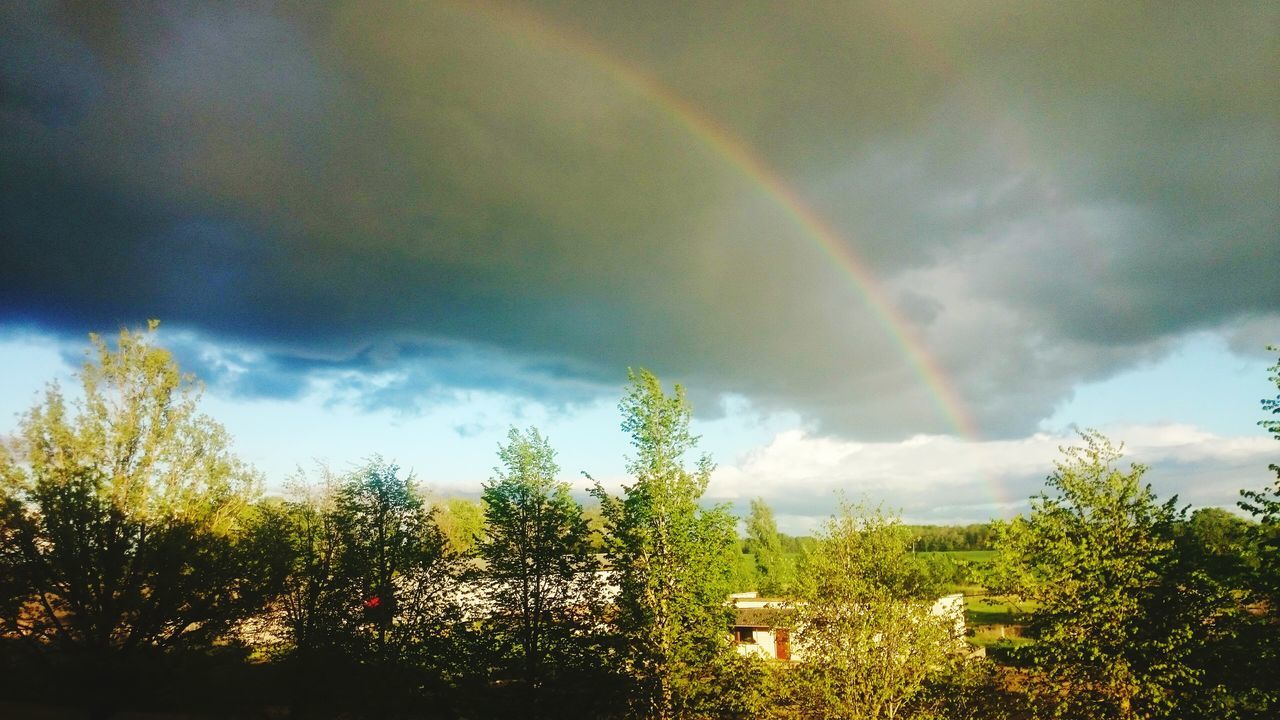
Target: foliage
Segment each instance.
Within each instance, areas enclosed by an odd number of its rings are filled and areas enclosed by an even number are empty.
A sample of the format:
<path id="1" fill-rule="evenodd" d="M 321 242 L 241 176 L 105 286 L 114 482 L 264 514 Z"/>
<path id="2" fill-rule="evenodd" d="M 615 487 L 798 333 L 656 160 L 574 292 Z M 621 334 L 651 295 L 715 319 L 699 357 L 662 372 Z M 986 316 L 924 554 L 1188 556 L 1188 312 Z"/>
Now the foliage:
<path id="1" fill-rule="evenodd" d="M 1132 464 L 1126 473 L 1114 466 L 1122 456 L 1120 449 L 1094 430 L 1081 434 L 1085 445 L 1067 448 L 1047 482 L 1050 492 L 1032 499 L 1031 514 L 999 528 L 997 567 L 1007 589 L 1039 603 L 1031 615 L 1031 631 L 1038 641 L 1024 651 L 1042 675 L 1041 693 L 1063 716 L 1099 718 L 1167 717 L 1190 699 L 1199 681 L 1189 653 L 1223 600 L 1197 574 L 1184 571 L 1174 550 L 1173 529 L 1185 514 L 1175 508 L 1176 498 L 1159 504 L 1150 487 L 1139 484 L 1146 467 Z"/>
<path id="2" fill-rule="evenodd" d="M 783 533 L 779 533 L 780 543 L 784 555 L 791 557 L 798 556 L 802 556 L 816 545 L 816 539 L 808 536 L 793 536 Z"/>
<path id="3" fill-rule="evenodd" d="M 457 554 L 465 554 L 471 552 L 481 538 L 485 530 L 485 508 L 481 501 L 460 497 L 448 497 L 433 502 L 436 509 L 435 521 L 445 536 L 450 549 Z"/>
<path id="4" fill-rule="evenodd" d="M 1280 679 L 1274 669 L 1280 664 L 1280 464 L 1273 463 L 1268 467 L 1278 478 L 1265 490 L 1244 490 L 1239 505 L 1257 520 L 1247 539 L 1243 553 L 1248 575 L 1244 583 L 1250 610 L 1241 616 L 1240 641 L 1225 658 L 1232 670 L 1224 680 L 1240 682 L 1243 686 L 1230 695 L 1233 710 L 1242 716 L 1259 717 L 1273 716 L 1280 708 Z M 1262 399 L 1263 412 L 1271 416 L 1280 416 L 1280 394 L 1273 399 Z M 1280 419 L 1266 418 L 1257 423 L 1280 441 Z M 1280 390 L 1280 360 L 1270 368 L 1270 379 Z M 1269 350 L 1280 353 L 1280 347 L 1269 346 Z"/>
<path id="5" fill-rule="evenodd" d="M 944 588 L 952 588 L 965 585 L 974 581 L 974 574 L 968 561 L 958 560 L 950 553 L 917 553 L 916 557 L 928 579 L 928 585 L 939 591 Z"/>
<path id="6" fill-rule="evenodd" d="M 1255 516 L 1260 524 L 1255 537 L 1254 545 L 1262 590 L 1272 598 L 1273 608 L 1280 599 L 1280 464 L 1272 463 L 1268 468 L 1278 476 L 1270 488 L 1260 491 L 1250 490 L 1242 491 L 1243 500 L 1239 503 L 1241 508 Z M 1280 394 L 1273 399 L 1262 399 L 1261 404 L 1264 412 L 1274 416 L 1280 416 Z M 1271 434 L 1280 441 L 1280 419 L 1264 419 L 1257 423 Z M 1270 368 L 1270 379 L 1280 390 L 1280 360 Z M 1268 346 L 1271 351 L 1280 351 L 1280 347 Z"/>
<path id="7" fill-rule="evenodd" d="M 484 563 L 482 577 L 487 613 L 486 632 L 498 641 L 528 692 L 525 711 L 536 716 L 550 711 L 540 694 L 545 682 L 557 680 L 561 674 L 586 671 L 586 658 L 596 626 L 602 621 L 597 562 L 592 552 L 590 532 L 581 507 L 571 496 L 569 484 L 555 479 L 559 471 L 552 448 L 535 428 L 522 432 L 512 427 L 506 444 L 498 449 L 501 464 L 483 490 L 485 532 L 475 550 Z"/>
<path id="8" fill-rule="evenodd" d="M 931 675 L 916 705 L 914 716 L 918 720 L 1010 720 L 1037 717 L 1039 714 L 1030 697 L 1018 686 L 1018 669 L 1000 666 L 986 659 L 971 659 L 949 665 L 946 672 Z"/>
<path id="9" fill-rule="evenodd" d="M 296 710 L 345 707 L 390 712 L 412 698 L 439 694 L 461 672 L 456 651 L 461 613 L 459 601 L 462 566 L 408 476 L 402 476 L 398 467 L 376 456 L 357 470 L 338 477 L 321 467 L 320 483 L 310 484 L 301 473 L 291 482 L 289 500 L 261 507 L 257 533 L 263 554 L 274 556 L 285 578 L 262 625 L 265 636 L 279 635 L 275 654 L 287 664 L 295 694 L 290 700 Z"/>
<path id="10" fill-rule="evenodd" d="M 750 501 L 750 512 L 746 520 L 746 550 L 752 556 L 759 579 L 759 591 L 767 595 L 778 595 L 788 592 L 793 581 L 794 569 L 788 557 L 784 555 L 779 535 L 772 511 L 762 498 L 757 498 Z"/>
<path id="11" fill-rule="evenodd" d="M 397 466 L 375 457 L 363 468 L 348 476 L 337 490 L 333 513 L 340 544 L 338 564 L 346 593 L 348 626 L 358 629 L 359 653 L 386 664 L 405 659 L 407 654 L 439 649 L 442 631 L 458 618 L 457 598 L 458 558 L 449 551 L 446 539 L 416 491 L 410 476 L 402 477 Z"/>
<path id="12" fill-rule="evenodd" d="M 376 457 L 345 476 L 322 472 L 313 486 L 300 473 L 286 498 L 258 498 L 256 475 L 232 455 L 223 428 L 197 411 L 200 389 L 153 340 L 154 322 L 147 333 L 122 332 L 113 347 L 95 336 L 78 401 L 53 384 L 0 447 L 0 692 L 76 692 L 107 713 L 124 704 L 159 711 L 202 708 L 229 716 L 284 702 L 296 716 L 617 716 L 622 705 L 638 717 L 911 717 L 1268 718 L 1280 704 L 1280 465 L 1274 487 L 1242 492 L 1241 506 L 1254 521 L 1211 507 L 1188 514 L 1141 484 L 1145 467 L 1117 468 L 1121 450 L 1095 431 L 1065 453 L 1027 516 L 993 526 L 904 526 L 896 517 L 843 502 L 818 538 L 783 536 L 763 499 L 752 501 L 743 541 L 725 509 L 699 507 L 713 467 L 706 456 L 687 462 L 697 446 L 683 389 L 669 396 L 648 372 L 633 373 L 621 407 L 634 450 L 627 467 L 635 480 L 616 498 L 595 485 L 599 507 L 584 511 L 560 480 L 553 450 L 537 430 L 510 431 L 481 502 L 442 499 L 433 510 L 399 468 Z M 730 650 L 728 591 L 750 587 L 794 597 L 793 664 L 741 657 Z M 1031 624 L 1027 633 L 981 635 L 997 662 L 962 661 L 954 623 L 929 612 L 941 587 L 974 582 L 977 575 L 1016 604 L 971 597 L 968 612 L 976 622 Z M 594 552 L 605 549 L 617 600 L 606 601 Z M 1264 400 L 1264 427 L 1280 439 L 1279 398 Z M 939 548 L 984 547 L 993 532 L 999 551 L 930 552 Z M 1280 387 L 1280 362 L 1270 378 Z"/>
<path id="13" fill-rule="evenodd" d="M 957 633 L 956 618 L 933 613 L 927 580 L 910 554 L 910 534 L 897 518 L 842 502 L 840 514 L 827 521 L 816 548 L 803 567 L 799 578 L 800 600 L 796 606 L 796 653 L 804 659 L 791 671 L 792 688 L 788 703 L 803 717 L 895 718 L 923 699 L 927 684 L 949 670 L 962 654 L 963 640 Z"/>
<path id="14" fill-rule="evenodd" d="M 984 550 L 989 548 L 993 538 L 992 533 L 993 527 L 992 523 L 979 523 L 960 526 L 912 525 L 906 526 L 913 538 L 913 547 L 920 552 L 950 552 L 968 550 Z"/>
<path id="15" fill-rule="evenodd" d="M 1248 573 L 1248 545 L 1257 525 L 1221 508 L 1210 507 L 1195 510 L 1186 521 L 1175 524 L 1173 531 L 1178 555 L 1182 563 L 1197 568 L 1206 575 L 1233 588 L 1242 587 Z"/>
<path id="16" fill-rule="evenodd" d="M 0 553 L 0 580 L 4 585 L 3 631 L 65 649 L 114 650 L 144 646 L 167 647 L 186 642 L 209 642 L 252 609 L 257 598 L 250 581 L 239 574 L 235 540 L 244 526 L 246 508 L 257 492 L 257 476 L 231 454 L 224 429 L 196 410 L 200 392 L 190 377 L 181 374 L 170 353 L 151 344 L 155 321 L 145 335 L 122 330 L 115 349 L 94 335 L 92 354 L 79 373 L 84 397 L 69 406 L 57 384 L 48 386 L 44 401 L 25 414 L 15 452 L 0 450 L 0 524 L 6 540 Z"/>
<path id="17" fill-rule="evenodd" d="M 636 482 L 624 487 L 623 497 L 612 497 L 598 482 L 592 493 L 599 499 L 608 532 L 607 554 L 619 585 L 616 625 L 623 645 L 621 670 L 636 682 L 631 702 L 633 714 L 651 719 L 685 716 L 695 713 L 701 685 L 728 656 L 729 609 L 726 605 L 730 560 L 735 543 L 734 520 L 723 507 L 703 511 L 697 504 L 709 481 L 712 463 L 704 454 L 689 471 L 682 462 L 685 455 L 695 449 L 697 438 L 689 432 L 691 410 L 681 386 L 669 397 L 655 376 L 643 370 L 629 374 L 630 386 L 620 405 L 624 431 L 630 435 L 635 454 L 627 465 Z"/>
<path id="18" fill-rule="evenodd" d="M 248 506 L 257 493 L 257 475 L 233 455 L 224 429 L 197 409 L 201 389 L 180 370 L 170 354 L 152 343 L 157 323 L 151 322 L 145 334 L 121 330 L 114 348 L 97 335 L 78 375 L 83 396 L 69 403 L 56 383 L 48 386 L 43 401 L 26 413 L 11 448 L 0 447 L 0 637 L 19 638 L 41 655 L 83 669 L 104 703 L 146 653 L 211 646 L 262 605 L 272 583 L 253 548 L 241 542 L 247 531 Z"/>
<path id="19" fill-rule="evenodd" d="M 273 604 L 274 613 L 271 619 L 283 626 L 284 650 L 307 665 L 320 660 L 319 656 L 341 652 L 344 618 L 351 603 L 339 564 L 343 538 L 339 531 L 334 510 L 335 497 L 340 480 L 325 467 L 320 467 L 321 483 L 312 486 L 300 470 L 290 483 L 291 499 L 261 508 L 260 534 L 266 547 L 277 556 L 284 569 L 280 591 Z"/>

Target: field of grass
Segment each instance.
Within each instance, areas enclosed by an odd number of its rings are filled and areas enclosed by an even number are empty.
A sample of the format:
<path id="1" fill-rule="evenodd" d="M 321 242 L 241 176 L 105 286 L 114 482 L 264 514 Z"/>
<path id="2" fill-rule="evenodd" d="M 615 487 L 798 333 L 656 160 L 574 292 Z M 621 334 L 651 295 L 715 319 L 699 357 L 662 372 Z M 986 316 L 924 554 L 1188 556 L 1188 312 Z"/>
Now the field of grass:
<path id="1" fill-rule="evenodd" d="M 1010 598 L 994 595 L 977 594 L 965 596 L 966 622 L 969 629 L 968 643 L 986 649 L 989 657 L 999 662 L 1011 662 L 1010 652 L 1018 647 L 1030 644 L 1035 641 L 1023 636 L 1027 613 L 1035 608 L 1035 603 L 1023 602 L 1014 603 Z"/>
<path id="2" fill-rule="evenodd" d="M 1025 622 L 1025 614 L 1034 609 L 1034 604 L 1025 602 L 1015 603 L 1005 597 L 985 595 L 970 595 L 965 598 L 967 623 L 972 626 L 993 625 L 1011 625 Z"/>
<path id="3" fill-rule="evenodd" d="M 968 639 L 969 643 L 975 646 L 989 648 L 997 646 L 1014 647 L 1019 647 L 1032 644 L 1033 640 L 1021 636 L 1018 628 L 1005 626 L 986 626 L 976 629 Z"/>

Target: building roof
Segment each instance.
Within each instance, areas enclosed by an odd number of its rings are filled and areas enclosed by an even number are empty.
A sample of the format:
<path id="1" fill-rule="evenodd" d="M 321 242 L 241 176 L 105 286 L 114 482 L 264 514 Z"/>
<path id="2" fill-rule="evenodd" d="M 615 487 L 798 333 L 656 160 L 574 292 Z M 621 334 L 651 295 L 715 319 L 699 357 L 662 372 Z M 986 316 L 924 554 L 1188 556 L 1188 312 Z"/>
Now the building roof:
<path id="1" fill-rule="evenodd" d="M 795 614 L 794 609 L 774 608 L 769 607 L 759 608 L 754 607 L 750 608 L 736 608 L 734 626 L 739 627 L 750 627 L 769 628 L 789 625 Z"/>

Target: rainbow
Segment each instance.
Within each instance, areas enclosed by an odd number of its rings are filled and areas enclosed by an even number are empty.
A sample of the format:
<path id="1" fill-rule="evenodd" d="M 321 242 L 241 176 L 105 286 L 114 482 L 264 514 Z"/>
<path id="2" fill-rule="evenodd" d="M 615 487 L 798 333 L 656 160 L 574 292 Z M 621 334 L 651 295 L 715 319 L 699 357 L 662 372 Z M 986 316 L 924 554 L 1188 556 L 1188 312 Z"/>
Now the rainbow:
<path id="1" fill-rule="evenodd" d="M 924 342 L 891 301 L 885 289 L 862 260 L 839 235 L 780 175 L 771 169 L 764 160 L 730 130 L 653 77 L 614 58 L 588 38 L 572 34 L 541 17 L 508 4 L 499 7 L 475 0 L 468 0 L 455 5 L 468 14 L 485 16 L 498 30 L 559 49 L 567 49 L 588 60 L 622 84 L 650 100 L 672 120 L 722 158 L 774 202 L 808 238 L 846 274 L 875 319 L 928 390 L 943 420 L 965 439 L 979 438 L 977 426 L 956 390 Z"/>

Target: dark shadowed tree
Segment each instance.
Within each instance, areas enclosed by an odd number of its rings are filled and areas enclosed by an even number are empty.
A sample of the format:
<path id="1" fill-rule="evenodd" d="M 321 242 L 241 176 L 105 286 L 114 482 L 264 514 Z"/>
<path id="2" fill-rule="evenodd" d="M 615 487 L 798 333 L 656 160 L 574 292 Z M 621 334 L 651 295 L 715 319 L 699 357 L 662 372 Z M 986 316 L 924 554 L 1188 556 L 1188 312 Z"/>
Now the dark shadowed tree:
<path id="1" fill-rule="evenodd" d="M 1268 468 L 1277 476 L 1269 488 L 1259 491 L 1250 490 L 1242 492 L 1240 507 L 1253 515 L 1259 523 L 1254 545 L 1255 559 L 1259 569 L 1258 588 L 1270 598 L 1273 611 L 1280 605 L 1280 463 L 1271 463 Z M 1280 420 L 1270 416 L 1257 423 L 1272 434 L 1275 439 L 1280 440 Z M 1273 399 L 1263 399 L 1261 403 L 1264 413 L 1273 416 L 1280 416 L 1280 394 Z M 1280 390 L 1280 360 L 1270 368 L 1270 379 Z M 1271 351 L 1280 351 L 1280 347 L 1268 346 Z"/>
<path id="2" fill-rule="evenodd" d="M 321 468 L 321 481 L 317 484 L 310 484 L 300 472 L 290 484 L 290 498 L 284 502 L 263 511 L 271 516 L 265 522 L 276 527 L 277 552 L 283 553 L 287 569 L 282 590 L 275 604 L 287 636 L 288 650 L 306 666 L 314 658 L 334 649 L 341 637 L 345 613 L 351 603 L 340 563 L 342 552 L 342 539 L 334 510 L 338 481 L 327 468 Z"/>
<path id="3" fill-rule="evenodd" d="M 689 716 L 697 712 L 699 700 L 713 696 L 707 692 L 730 652 L 727 637 L 730 616 L 726 602 L 736 537 L 734 520 L 723 507 L 704 511 L 697 505 L 708 484 L 713 463 L 703 454 L 690 470 L 684 466 L 684 457 L 696 449 L 697 438 L 688 430 L 692 412 L 680 385 L 668 396 L 655 376 L 643 370 L 629 373 L 630 386 L 620 406 L 635 455 L 628 460 L 628 469 L 636 481 L 624 487 L 623 497 L 612 497 L 598 483 L 593 492 L 600 501 L 607 528 L 608 554 L 620 590 L 617 600 L 617 624 L 623 643 L 622 670 L 636 682 L 631 708 L 635 716 L 660 719 Z"/>
<path id="4" fill-rule="evenodd" d="M 0 457 L 0 633 L 23 639 L 31 649 L 85 666 L 104 686 L 86 689 L 107 703 L 132 659 L 157 651 L 210 646 L 261 605 L 272 586 L 257 555 L 242 556 L 249 505 L 257 493 L 257 475 L 230 452 L 230 441 L 222 427 L 196 409 L 200 391 L 193 378 L 182 374 L 170 353 L 153 344 L 154 320 L 145 334 L 122 329 L 114 346 L 94 335 L 89 358 L 78 373 L 83 395 L 69 403 L 57 385 L 50 385 L 43 400 L 23 417 L 17 437 Z"/>
<path id="5" fill-rule="evenodd" d="M 346 603 L 346 615 L 356 654 L 388 666 L 409 661 L 411 655 L 438 653 L 452 623 L 458 619 L 458 594 L 459 562 L 413 484 L 411 476 L 402 476 L 397 466 L 376 457 L 360 469 L 348 475 L 340 485 L 334 501 L 333 518 L 339 538 L 338 566 Z"/>
<path id="6" fill-rule="evenodd" d="M 427 702 L 443 715 L 451 712 L 443 692 L 457 669 L 461 564 L 411 480 L 395 466 L 377 457 L 342 477 L 321 468 L 320 482 L 311 484 L 301 472 L 290 482 L 288 499 L 263 508 L 259 526 L 264 552 L 278 557 L 284 569 L 282 585 L 265 623 L 281 641 L 275 648 L 293 683 L 293 711 L 298 715 L 345 713 L 378 716 L 399 714 Z"/>
<path id="7" fill-rule="evenodd" d="M 360 697 L 349 688 L 349 665 L 357 661 L 350 651 L 354 625 L 349 621 L 352 603 L 350 585 L 341 568 L 342 542 L 334 510 L 339 480 L 325 467 L 320 467 L 320 481 L 312 484 L 301 470 L 287 482 L 288 498 L 261 505 L 255 534 L 262 551 L 281 571 L 280 589 L 258 621 L 261 628 L 259 650 L 277 660 L 283 670 L 295 716 L 305 717 L 319 709 L 331 710 L 342 705 L 340 699 Z"/>
<path id="8" fill-rule="evenodd" d="M 522 432 L 512 427 L 506 444 L 497 450 L 501 464 L 482 492 L 486 529 L 475 549 L 483 564 L 482 574 L 489 630 L 515 666 L 506 668 L 518 677 L 526 691 L 520 714 L 531 716 L 564 716 L 569 708 L 548 706 L 546 696 L 556 696 L 554 684 L 572 680 L 574 674 L 583 672 L 601 614 L 600 589 L 591 536 L 581 505 L 571 497 L 569 484 L 555 479 L 559 471 L 552 448 L 534 427 Z"/>

